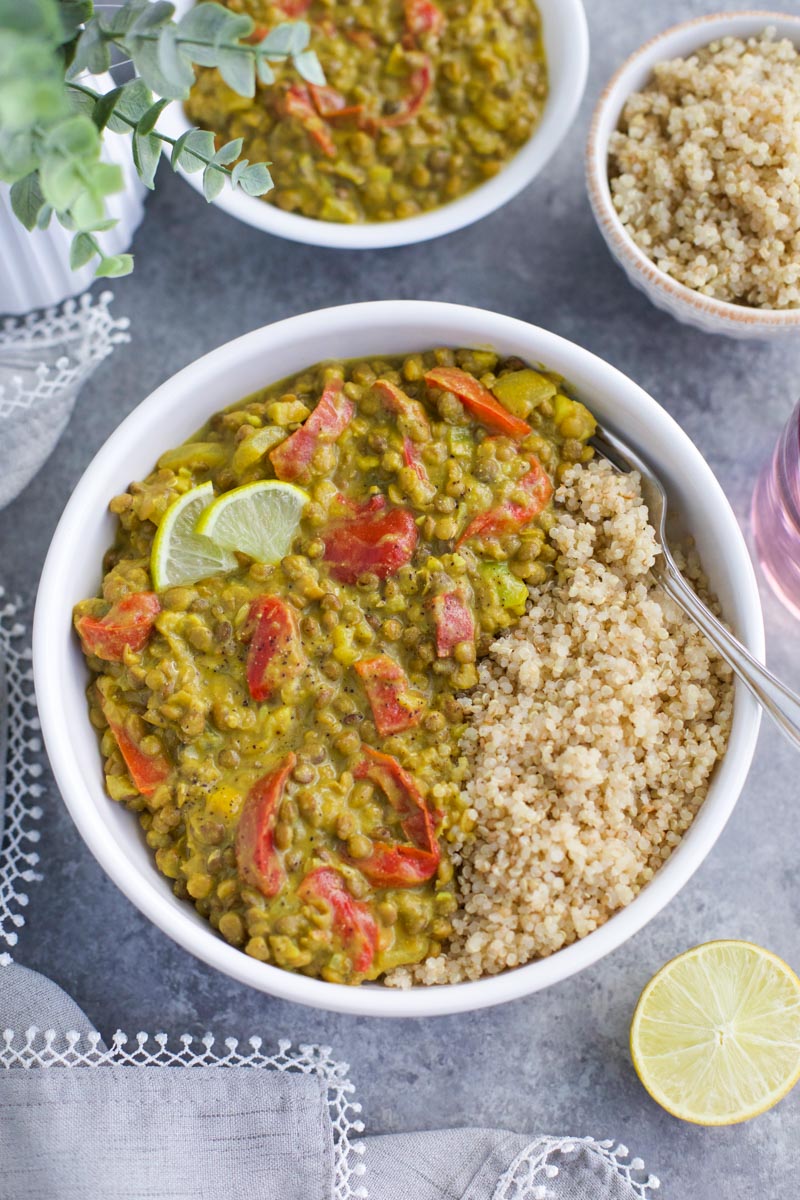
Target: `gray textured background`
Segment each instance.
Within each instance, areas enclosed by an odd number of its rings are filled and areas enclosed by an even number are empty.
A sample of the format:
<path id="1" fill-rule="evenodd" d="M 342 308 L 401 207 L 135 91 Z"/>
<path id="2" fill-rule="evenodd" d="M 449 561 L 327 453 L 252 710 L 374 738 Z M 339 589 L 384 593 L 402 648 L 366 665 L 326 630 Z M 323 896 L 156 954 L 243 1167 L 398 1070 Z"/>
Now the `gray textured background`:
<path id="1" fill-rule="evenodd" d="M 772 728 L 764 728 L 753 770 L 737 810 L 712 855 L 676 900 L 640 934 L 594 968 L 544 993 L 477 1015 L 396 1024 L 334 1016 L 282 1003 L 235 984 L 189 957 L 140 916 L 101 872 L 77 835 L 51 783 L 46 797 L 41 848 L 47 882 L 34 886 L 17 958 L 62 983 L 106 1034 L 117 1028 L 248 1035 L 330 1043 L 350 1063 L 371 1132 L 478 1123 L 539 1132 L 567 1132 L 622 1139 L 663 1178 L 665 1196 L 690 1200 L 781 1200 L 796 1196 L 800 1151 L 800 1089 L 769 1114 L 746 1126 L 711 1131 L 681 1124 L 652 1104 L 635 1077 L 627 1050 L 628 1023 L 641 986 L 667 958 L 700 941 L 729 936 L 753 939 L 800 967 L 800 883 L 796 835 L 798 759 Z M 46 469 L 0 517 L 1 580 L 9 590 L 32 595 L 53 528 L 70 491 L 93 454 L 126 413 L 167 377 L 208 349 L 263 323 L 327 304 L 391 297 L 440 299 L 481 305 L 545 326 L 588 347 L 634 378 L 676 416 L 710 461 L 744 525 L 755 475 L 799 393 L 800 341 L 773 346 L 716 339 L 681 327 L 633 291 L 609 257 L 591 217 L 583 186 L 582 154 L 589 114 L 602 85 L 626 54 L 671 22 L 713 10 L 713 0 L 588 0 L 593 60 L 586 98 L 575 126 L 547 172 L 509 206 L 475 227 L 424 246 L 348 255 L 282 242 L 239 224 L 206 204 L 164 167 L 135 244 L 136 272 L 115 285 L 115 311 L 132 319 L 133 342 L 115 352 L 80 396 L 75 415 Z M 798 628 L 764 589 L 770 660 L 800 688 Z"/>

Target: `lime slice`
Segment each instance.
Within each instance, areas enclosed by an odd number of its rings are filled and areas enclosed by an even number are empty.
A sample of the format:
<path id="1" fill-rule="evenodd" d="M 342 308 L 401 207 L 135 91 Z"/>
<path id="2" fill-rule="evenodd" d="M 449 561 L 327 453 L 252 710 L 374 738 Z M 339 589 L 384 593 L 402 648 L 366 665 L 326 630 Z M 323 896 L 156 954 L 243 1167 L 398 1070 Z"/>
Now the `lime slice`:
<path id="1" fill-rule="evenodd" d="M 272 480 L 255 482 L 236 488 L 221 495 L 205 510 L 197 526 L 197 533 L 212 539 L 219 546 L 229 551 L 236 550 L 264 563 L 277 562 L 289 552 L 300 521 L 302 511 L 309 499 L 306 493 L 292 484 Z"/>
<path id="2" fill-rule="evenodd" d="M 728 1125 L 748 1120 L 775 1105 L 800 1080 L 800 980 L 780 958 L 750 942 L 727 940 L 702 944 L 667 963 L 645 987 L 635 1011 L 631 1028 L 631 1050 L 635 1069 L 649 1094 L 672 1115 L 702 1125 Z"/>
<path id="3" fill-rule="evenodd" d="M 159 524 L 151 552 L 151 574 L 155 591 L 162 591 L 175 586 L 192 584 L 200 580 L 236 569 L 239 563 L 232 553 L 196 533 L 196 526 L 201 515 L 214 501 L 213 485 L 209 481 L 183 494 L 167 509 Z"/>

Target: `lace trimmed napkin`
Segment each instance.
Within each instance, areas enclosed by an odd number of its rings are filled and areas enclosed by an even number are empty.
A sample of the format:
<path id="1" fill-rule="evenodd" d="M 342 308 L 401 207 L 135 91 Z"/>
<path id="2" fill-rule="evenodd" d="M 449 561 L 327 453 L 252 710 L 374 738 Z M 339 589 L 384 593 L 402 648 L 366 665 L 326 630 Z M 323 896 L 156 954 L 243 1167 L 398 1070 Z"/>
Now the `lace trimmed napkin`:
<path id="1" fill-rule="evenodd" d="M 256 1036 L 243 1045 L 232 1039 L 181 1037 L 176 1045 L 164 1034 L 114 1035 L 108 1046 L 75 1002 L 53 982 L 11 960 L 27 901 L 26 886 L 36 880 L 40 747 L 25 626 L 0 589 L 0 665 L 5 667 L 5 700 L 0 678 L 0 814 L 6 784 L 6 826 L 0 822 L 0 1200 L 217 1200 L 224 1195 L 240 1200 L 541 1200 L 654 1200 L 659 1183 L 624 1146 L 589 1138 L 527 1137 L 490 1129 L 468 1129 L 366 1137 L 347 1066 L 332 1058 L 330 1048 L 279 1043 L 272 1051 Z M 8 718 L 4 764 L 3 714 Z"/>
<path id="2" fill-rule="evenodd" d="M 10 502 L 26 485 L 50 455 L 70 418 L 79 389 L 116 345 L 130 341 L 127 318 L 113 318 L 108 310 L 114 295 L 106 290 L 96 298 L 88 293 L 40 313 L 34 312 L 21 319 L 7 318 L 0 326 L 0 509 Z"/>

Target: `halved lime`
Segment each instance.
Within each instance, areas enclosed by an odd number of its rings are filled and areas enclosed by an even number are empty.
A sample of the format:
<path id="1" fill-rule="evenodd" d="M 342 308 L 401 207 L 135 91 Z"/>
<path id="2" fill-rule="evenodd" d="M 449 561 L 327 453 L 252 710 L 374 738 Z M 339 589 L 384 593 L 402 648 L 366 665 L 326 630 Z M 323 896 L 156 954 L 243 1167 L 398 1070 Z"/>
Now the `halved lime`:
<path id="1" fill-rule="evenodd" d="M 264 563 L 275 563 L 289 553 L 303 510 L 309 498 L 305 492 L 292 484 L 271 480 L 250 483 L 223 493 L 204 511 L 197 526 L 197 533 L 212 539 L 215 544 L 229 551 L 236 550 Z"/>
<path id="2" fill-rule="evenodd" d="M 702 944 L 667 963 L 646 986 L 640 998 L 631 1024 L 631 1049 L 635 1070 L 650 1095 L 673 1116 L 702 1125 L 726 1125 L 745 1121 L 769 1109 L 800 1080 L 800 980 L 781 958 L 746 941 L 726 940 Z"/>
<path id="3" fill-rule="evenodd" d="M 201 515 L 214 501 L 213 485 L 209 481 L 184 493 L 167 509 L 159 524 L 151 552 L 151 574 L 154 588 L 158 591 L 181 585 L 187 585 L 209 577 L 236 569 L 238 561 L 230 551 L 220 547 L 206 537 L 197 535 L 196 526 Z"/>

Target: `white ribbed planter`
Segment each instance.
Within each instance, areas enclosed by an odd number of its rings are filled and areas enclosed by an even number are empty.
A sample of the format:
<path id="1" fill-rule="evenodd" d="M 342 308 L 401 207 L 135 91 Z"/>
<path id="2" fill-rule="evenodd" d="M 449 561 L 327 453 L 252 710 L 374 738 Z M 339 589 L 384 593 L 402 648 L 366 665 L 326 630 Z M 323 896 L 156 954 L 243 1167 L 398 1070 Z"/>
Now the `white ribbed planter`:
<path id="1" fill-rule="evenodd" d="M 48 229 L 28 232 L 12 214 L 8 185 L 0 185 L 0 314 L 17 315 L 58 304 L 66 298 L 80 294 L 93 284 L 95 264 L 90 263 L 76 272 L 69 267 L 70 246 L 73 235 L 53 218 Z M 138 177 L 131 156 L 130 139 L 123 135 L 105 131 L 102 158 L 123 168 L 125 189 L 107 199 L 108 216 L 119 220 L 119 225 L 97 236 L 107 254 L 114 254 L 127 250 L 143 217 L 146 190 Z M 87 77 L 86 84 L 104 92 L 115 85 L 109 75 L 96 78 Z"/>

